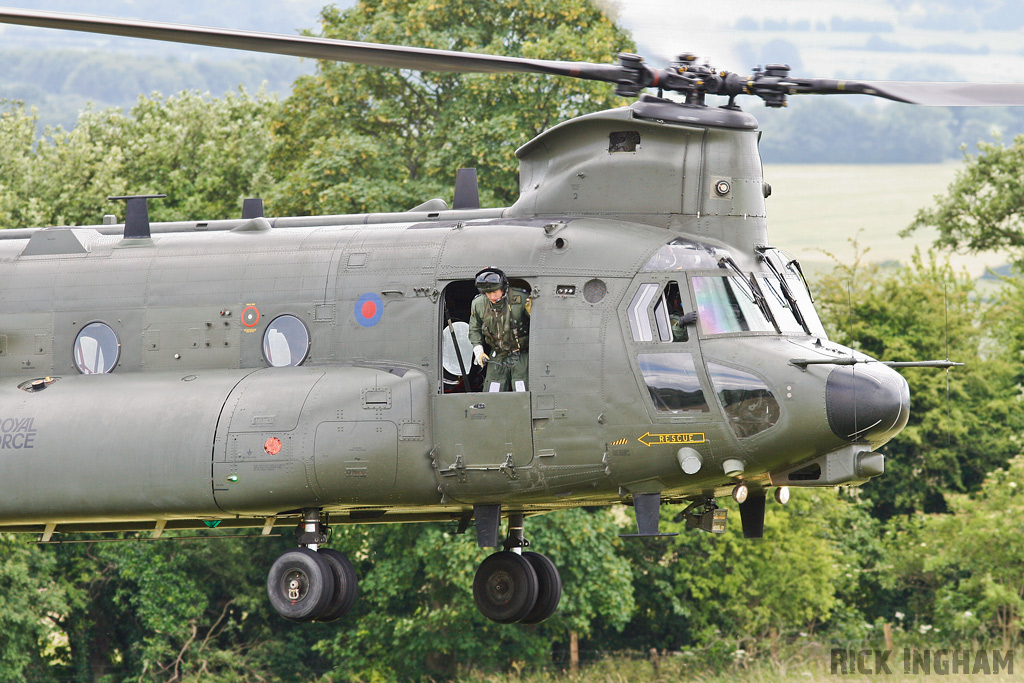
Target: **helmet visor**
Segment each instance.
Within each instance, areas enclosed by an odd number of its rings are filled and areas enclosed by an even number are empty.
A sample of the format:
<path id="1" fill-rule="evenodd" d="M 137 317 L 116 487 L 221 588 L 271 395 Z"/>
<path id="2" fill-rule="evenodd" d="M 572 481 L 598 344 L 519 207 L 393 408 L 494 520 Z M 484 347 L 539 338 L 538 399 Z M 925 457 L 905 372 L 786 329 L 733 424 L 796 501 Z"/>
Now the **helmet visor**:
<path id="1" fill-rule="evenodd" d="M 500 274 L 492 271 L 487 271 L 479 274 L 476 278 L 476 288 L 482 293 L 487 293 L 503 289 L 503 279 Z"/>

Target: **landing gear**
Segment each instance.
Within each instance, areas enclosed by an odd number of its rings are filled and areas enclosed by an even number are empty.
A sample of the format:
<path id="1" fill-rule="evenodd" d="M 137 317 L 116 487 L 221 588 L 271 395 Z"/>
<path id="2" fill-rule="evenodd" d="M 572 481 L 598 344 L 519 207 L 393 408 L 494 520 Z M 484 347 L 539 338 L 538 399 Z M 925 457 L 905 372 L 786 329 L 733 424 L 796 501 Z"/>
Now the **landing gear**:
<path id="1" fill-rule="evenodd" d="M 357 585 L 357 577 L 354 567 L 344 554 L 336 550 L 326 548 L 322 548 L 317 551 L 331 566 L 335 587 L 332 598 L 327 607 L 321 615 L 314 619 L 319 622 L 329 622 L 337 620 L 346 614 L 354 604 L 358 594 Z"/>
<path id="2" fill-rule="evenodd" d="M 332 549 L 320 549 L 319 545 L 326 541 L 325 524 L 321 524 L 319 510 L 303 510 L 303 521 L 297 534 L 300 547 L 282 554 L 273 564 L 268 575 L 267 590 L 271 605 L 285 619 L 295 622 L 319 621 L 323 622 L 334 621 L 349 611 L 357 596 L 357 577 L 354 568 L 344 554 Z"/>
<path id="3" fill-rule="evenodd" d="M 325 612 L 330 605 L 335 591 L 333 571 L 327 561 L 316 552 L 307 548 L 298 548 L 286 552 L 275 561 L 270 570 L 267 583 L 268 593 L 272 606 L 281 616 L 290 621 L 299 622 L 311 621 Z"/>
<path id="4" fill-rule="evenodd" d="M 475 575 L 473 586 L 474 598 L 478 608 L 484 616 L 498 623 L 507 624 L 519 622 L 531 612 L 536 603 L 539 589 L 537 574 L 530 562 L 521 555 L 510 551 L 503 551 L 491 555 L 482 562 Z"/>
<path id="5" fill-rule="evenodd" d="M 482 562 L 476 573 L 473 584 L 474 599 L 478 608 L 483 615 L 495 622 L 505 624 L 516 623 L 535 624 L 544 621 L 554 613 L 560 601 L 562 586 L 561 578 L 553 562 L 543 554 L 521 551 L 530 544 L 523 536 L 523 514 L 509 514 L 509 533 L 504 543 L 504 550 L 491 555 Z"/>
<path id="6" fill-rule="evenodd" d="M 537 575 L 538 583 L 538 592 L 536 602 L 532 610 L 519 622 L 526 624 L 536 624 L 544 621 L 554 614 L 560 601 L 562 586 L 561 578 L 555 565 L 547 556 L 534 552 L 524 552 L 521 556 L 528 560 Z"/>

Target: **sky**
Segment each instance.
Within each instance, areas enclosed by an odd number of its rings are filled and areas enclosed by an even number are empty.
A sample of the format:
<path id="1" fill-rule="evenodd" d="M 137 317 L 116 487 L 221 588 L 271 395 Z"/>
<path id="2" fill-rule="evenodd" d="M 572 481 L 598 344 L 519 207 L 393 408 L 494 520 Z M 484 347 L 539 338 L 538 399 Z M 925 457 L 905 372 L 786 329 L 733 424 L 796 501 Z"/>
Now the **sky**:
<path id="1" fill-rule="evenodd" d="M 1024 4 L 1018 0 L 726 0 L 598 0 L 618 15 L 620 23 L 632 32 L 642 54 L 657 67 L 682 51 L 694 52 L 717 68 L 744 73 L 753 67 L 774 62 L 791 64 L 795 76 L 914 80 L 1015 81 L 1024 70 Z M 316 26 L 323 0 L 218 0 L 177 0 L 172 4 L 145 0 L 0 0 L 2 4 L 23 8 L 90 13 L 288 33 Z M 50 47 L 57 41 L 74 41 L 81 46 L 114 46 L 119 49 L 175 51 L 205 59 L 229 58 L 237 52 L 209 48 L 173 47 L 159 43 L 13 27 L 0 27 L 0 49 L 23 46 Z M 343 7 L 354 0 L 340 0 Z"/>
<path id="2" fill-rule="evenodd" d="M 983 3 L 952 0 L 718 0 L 714 2 L 692 2 L 688 0 L 601 0 L 615 7 L 624 26 L 631 30 L 643 53 L 667 59 L 682 51 L 695 52 L 719 68 L 744 73 L 754 66 L 772 62 L 791 63 L 795 75 L 810 77 L 862 78 L 881 80 L 952 80 L 1010 82 L 1020 79 L 1024 69 L 1024 4 L 1017 0 L 987 0 Z"/>

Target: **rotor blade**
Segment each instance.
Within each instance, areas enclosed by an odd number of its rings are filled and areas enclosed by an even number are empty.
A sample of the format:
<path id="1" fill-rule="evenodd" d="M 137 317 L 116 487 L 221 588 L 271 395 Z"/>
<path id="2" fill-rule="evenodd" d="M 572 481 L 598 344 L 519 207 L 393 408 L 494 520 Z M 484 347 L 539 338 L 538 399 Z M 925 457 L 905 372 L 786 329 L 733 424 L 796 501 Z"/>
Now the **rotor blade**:
<path id="1" fill-rule="evenodd" d="M 872 95 L 900 102 L 929 106 L 1024 106 L 1024 84 L 1013 83 L 921 82 L 877 81 L 849 81 L 830 79 L 785 79 L 780 84 L 791 94 L 839 94 L 844 93 Z"/>
<path id="2" fill-rule="evenodd" d="M 0 8 L 0 23 L 78 31 L 226 48 L 421 71 L 435 71 L 469 73 L 534 73 L 560 75 L 616 83 L 628 77 L 627 70 L 617 65 L 603 65 L 587 63 L 522 58 L 330 39 L 326 38 L 288 35 L 64 13 Z"/>

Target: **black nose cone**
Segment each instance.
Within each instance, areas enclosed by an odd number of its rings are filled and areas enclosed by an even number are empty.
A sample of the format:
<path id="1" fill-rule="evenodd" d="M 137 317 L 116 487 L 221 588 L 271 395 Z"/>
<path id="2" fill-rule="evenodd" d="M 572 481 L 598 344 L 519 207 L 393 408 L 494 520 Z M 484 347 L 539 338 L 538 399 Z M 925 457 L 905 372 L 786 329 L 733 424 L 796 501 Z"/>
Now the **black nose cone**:
<path id="1" fill-rule="evenodd" d="M 874 447 L 887 442 L 903 429 L 909 417 L 909 388 L 904 378 L 892 369 L 880 364 L 859 364 L 852 366 L 842 366 L 834 368 L 828 377 L 826 385 L 826 408 L 830 428 L 840 438 L 853 442 L 868 442 Z"/>

